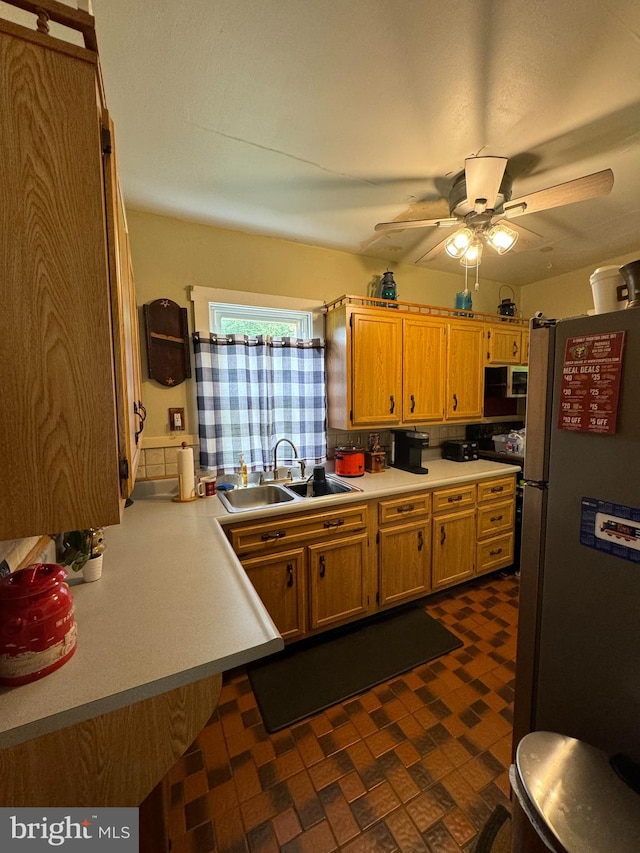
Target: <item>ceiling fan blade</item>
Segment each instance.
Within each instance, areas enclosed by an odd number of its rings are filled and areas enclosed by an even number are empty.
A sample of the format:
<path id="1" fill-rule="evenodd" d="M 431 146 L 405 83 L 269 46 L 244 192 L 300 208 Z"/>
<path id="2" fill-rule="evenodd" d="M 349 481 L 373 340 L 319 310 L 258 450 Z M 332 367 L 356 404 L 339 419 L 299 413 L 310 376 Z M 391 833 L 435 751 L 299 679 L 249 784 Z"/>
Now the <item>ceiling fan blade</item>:
<path id="1" fill-rule="evenodd" d="M 444 249 L 446 238 L 445 238 L 434 246 L 426 253 L 414 261 L 415 265 L 423 262 L 427 262 L 437 257 Z"/>
<path id="2" fill-rule="evenodd" d="M 507 164 L 507 158 L 501 157 L 488 156 L 484 157 L 474 157 L 465 159 L 465 175 L 466 195 L 469 205 L 477 212 L 483 212 L 485 208 L 493 209 L 496 201 Z M 475 202 L 479 199 L 484 199 L 484 204 Z"/>
<path id="3" fill-rule="evenodd" d="M 543 211 L 557 207 L 602 196 L 608 195 L 613 187 L 614 177 L 611 169 L 607 169 L 527 195 L 511 200 L 504 205 L 503 215 L 508 219 L 525 214 Z"/>
<path id="4" fill-rule="evenodd" d="M 430 226 L 439 227 L 449 227 L 459 224 L 458 218 L 442 218 L 439 219 L 397 220 L 389 222 L 384 222 L 376 224 L 374 230 L 379 231 L 396 231 L 411 228 L 426 227 Z"/>

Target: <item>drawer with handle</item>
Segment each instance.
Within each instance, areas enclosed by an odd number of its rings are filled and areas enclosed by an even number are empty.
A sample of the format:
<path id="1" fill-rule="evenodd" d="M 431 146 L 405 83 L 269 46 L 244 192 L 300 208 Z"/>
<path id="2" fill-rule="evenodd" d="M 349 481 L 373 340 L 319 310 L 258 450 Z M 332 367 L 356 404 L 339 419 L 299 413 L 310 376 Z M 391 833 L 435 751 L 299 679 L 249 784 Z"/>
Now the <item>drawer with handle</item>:
<path id="1" fill-rule="evenodd" d="M 398 498 L 379 501 L 379 523 L 384 524 L 395 521 L 428 515 L 431 508 L 431 497 L 430 492 L 416 495 L 406 496 Z"/>
<path id="2" fill-rule="evenodd" d="M 476 487 L 475 483 L 470 483 L 446 489 L 438 489 L 433 492 L 433 513 L 445 511 L 450 512 L 459 508 L 466 508 L 475 505 L 476 499 Z"/>
<path id="3" fill-rule="evenodd" d="M 478 484 L 478 503 L 482 503 L 487 501 L 514 496 L 515 494 L 515 476 L 510 476 L 501 478 L 481 481 Z"/>
<path id="4" fill-rule="evenodd" d="M 512 532 L 515 518 L 515 503 L 512 499 L 507 501 L 497 502 L 479 506 L 477 516 L 477 537 L 480 539 L 506 532 Z"/>
<path id="5" fill-rule="evenodd" d="M 288 547 L 292 544 L 303 544 L 329 534 L 340 534 L 363 530 L 367 524 L 367 505 L 350 505 L 341 509 L 333 509 L 320 513 L 307 513 L 300 515 L 282 515 L 278 518 L 270 517 L 262 522 L 256 521 L 241 525 L 233 525 L 226 529 L 227 535 L 236 554 L 266 551 L 281 547 Z"/>
<path id="6" fill-rule="evenodd" d="M 514 537 L 513 532 L 502 536 L 479 542 L 477 546 L 476 574 L 480 574 L 500 568 L 509 566 L 513 563 L 514 549 Z"/>

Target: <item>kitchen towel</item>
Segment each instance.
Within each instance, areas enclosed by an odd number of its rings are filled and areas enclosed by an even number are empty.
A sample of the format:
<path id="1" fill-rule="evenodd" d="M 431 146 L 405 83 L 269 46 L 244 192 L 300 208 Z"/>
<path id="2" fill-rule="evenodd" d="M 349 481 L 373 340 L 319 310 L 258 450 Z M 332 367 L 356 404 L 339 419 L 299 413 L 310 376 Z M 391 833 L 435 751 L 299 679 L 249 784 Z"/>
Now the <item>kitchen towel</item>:
<path id="1" fill-rule="evenodd" d="M 189 447 L 184 447 L 177 450 L 177 458 L 179 482 L 179 496 L 181 501 L 185 501 L 192 500 L 195 495 L 195 478 L 193 449 Z"/>

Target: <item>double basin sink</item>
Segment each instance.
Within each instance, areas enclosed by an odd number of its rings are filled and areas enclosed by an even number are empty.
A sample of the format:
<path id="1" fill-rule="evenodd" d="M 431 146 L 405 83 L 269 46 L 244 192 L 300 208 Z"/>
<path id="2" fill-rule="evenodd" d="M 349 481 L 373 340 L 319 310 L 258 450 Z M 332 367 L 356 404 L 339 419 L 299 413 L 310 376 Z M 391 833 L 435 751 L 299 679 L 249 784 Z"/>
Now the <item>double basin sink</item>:
<path id="1" fill-rule="evenodd" d="M 227 491 L 218 490 L 218 495 L 225 508 L 229 512 L 234 513 L 260 509 L 292 502 L 303 502 L 315 496 L 312 482 L 299 482 L 283 484 L 267 484 L 234 489 Z M 331 477 L 327 476 L 325 494 L 334 495 L 361 491 L 361 489 Z"/>

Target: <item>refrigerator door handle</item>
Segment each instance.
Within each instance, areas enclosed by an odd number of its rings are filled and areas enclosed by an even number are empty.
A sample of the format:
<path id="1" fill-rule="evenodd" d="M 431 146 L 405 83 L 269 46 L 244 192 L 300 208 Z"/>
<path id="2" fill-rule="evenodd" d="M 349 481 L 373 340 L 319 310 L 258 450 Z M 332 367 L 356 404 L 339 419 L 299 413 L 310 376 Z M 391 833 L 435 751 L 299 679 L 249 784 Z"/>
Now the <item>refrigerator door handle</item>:
<path id="1" fill-rule="evenodd" d="M 539 480 L 523 479 L 523 485 L 527 486 L 541 490 L 544 490 L 548 489 L 548 481 Z"/>

